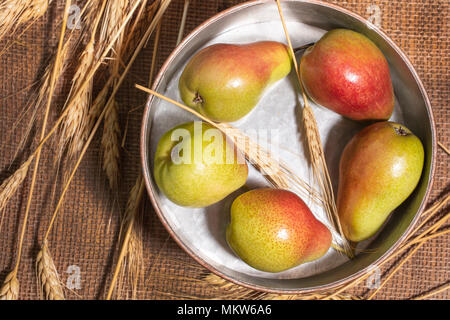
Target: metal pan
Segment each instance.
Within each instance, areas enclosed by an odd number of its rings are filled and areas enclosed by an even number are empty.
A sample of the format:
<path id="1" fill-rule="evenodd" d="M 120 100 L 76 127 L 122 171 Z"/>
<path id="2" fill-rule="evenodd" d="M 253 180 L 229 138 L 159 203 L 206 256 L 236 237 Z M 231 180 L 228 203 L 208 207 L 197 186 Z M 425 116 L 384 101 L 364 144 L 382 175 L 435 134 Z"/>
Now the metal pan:
<path id="1" fill-rule="evenodd" d="M 163 133 L 178 124 L 194 119 L 190 114 L 152 96 L 148 100 L 143 119 L 141 135 L 141 152 L 144 177 L 149 196 L 161 221 L 175 241 L 200 264 L 223 278 L 256 290 L 280 293 L 303 293 L 336 287 L 361 275 L 388 257 L 410 233 L 425 205 L 432 185 L 436 147 L 434 122 L 429 100 L 422 83 L 408 58 L 389 37 L 363 18 L 347 10 L 324 2 L 309 0 L 290 0 L 281 2 L 288 29 L 295 47 L 316 41 L 328 30 L 338 27 L 352 29 L 364 34 L 377 44 L 389 62 L 396 98 L 395 110 L 391 120 L 403 123 L 423 141 L 426 155 L 424 171 L 420 183 L 414 192 L 393 214 L 377 235 L 360 245 L 360 252 L 355 259 L 349 260 L 332 249 L 321 259 L 284 272 L 274 274 L 262 272 L 251 268 L 233 254 L 225 242 L 225 228 L 229 218 L 228 208 L 235 196 L 244 190 L 238 191 L 219 203 L 204 209 L 192 209 L 179 207 L 169 201 L 159 191 L 152 176 L 153 158 L 157 142 Z M 286 41 L 275 2 L 258 0 L 243 3 L 220 13 L 205 22 L 192 32 L 173 52 L 166 61 L 155 80 L 153 89 L 181 102 L 177 85 L 179 76 L 188 60 L 201 48 L 217 42 L 242 43 L 264 40 Z M 311 173 L 303 148 L 298 122 L 299 106 L 293 73 L 269 90 L 262 98 L 255 110 L 235 125 L 245 132 L 250 129 L 273 128 L 275 137 L 284 143 L 279 154 L 298 175 L 311 182 Z M 337 186 L 337 172 L 339 157 L 347 141 L 364 126 L 343 118 L 319 106 L 313 106 L 317 120 L 333 182 Z M 265 181 L 255 170 L 251 170 L 247 186 L 251 188 L 264 185 Z M 309 203 L 319 219 L 323 219 L 323 212 Z"/>

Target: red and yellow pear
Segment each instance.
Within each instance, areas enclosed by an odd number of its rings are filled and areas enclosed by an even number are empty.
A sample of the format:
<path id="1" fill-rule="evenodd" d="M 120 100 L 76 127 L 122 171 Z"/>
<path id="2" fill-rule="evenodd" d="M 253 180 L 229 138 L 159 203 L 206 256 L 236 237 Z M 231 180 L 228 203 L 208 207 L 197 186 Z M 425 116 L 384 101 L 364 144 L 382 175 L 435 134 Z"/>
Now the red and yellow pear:
<path id="1" fill-rule="evenodd" d="M 235 199 L 231 207 L 231 221 L 227 228 L 227 240 L 229 245 L 240 258 L 249 265 L 259 270 L 273 273 L 284 271 L 304 263 L 318 259 L 324 255 L 330 248 L 332 237 L 330 232 L 321 222 L 317 220 L 304 202 L 295 194 L 289 191 L 276 189 L 263 188 L 247 192 Z"/>
<path id="2" fill-rule="evenodd" d="M 307 49 L 301 59 L 300 66 L 301 79 L 306 92 L 311 99 L 318 104 L 346 117 L 355 120 L 389 120 L 394 108 L 394 95 L 388 62 L 378 47 L 367 37 L 354 31 L 345 29 L 336 29 L 328 32 L 316 43 L 311 47 Z"/>
<path id="3" fill-rule="evenodd" d="M 240 45 L 234 44 L 215 44 L 201 50 L 192 57 L 185 68 L 179 80 L 179 88 L 182 100 L 190 107 L 213 120 L 220 122 L 231 122 L 241 119 L 251 111 L 258 103 L 262 95 L 270 85 L 286 76 L 291 71 L 291 59 L 287 47 L 282 43 L 271 41 L 262 41 L 253 43 Z"/>
<path id="4" fill-rule="evenodd" d="M 340 172 L 337 203 L 339 218 L 346 238 L 355 242 L 367 239 L 375 234 L 386 220 L 391 212 L 407 199 L 417 186 L 422 173 L 424 161 L 424 151 L 423 146 L 419 138 L 403 125 L 392 122 L 378 122 L 367 127 L 357 134 L 346 146 L 341 157 L 340 166 Z"/>

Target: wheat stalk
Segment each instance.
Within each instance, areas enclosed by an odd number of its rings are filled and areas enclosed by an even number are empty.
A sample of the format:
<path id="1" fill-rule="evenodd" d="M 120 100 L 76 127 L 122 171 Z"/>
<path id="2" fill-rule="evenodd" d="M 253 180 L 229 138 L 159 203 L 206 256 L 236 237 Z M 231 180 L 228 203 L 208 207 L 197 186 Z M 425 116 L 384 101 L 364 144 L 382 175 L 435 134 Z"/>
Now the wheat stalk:
<path id="1" fill-rule="evenodd" d="M 448 154 L 446 155 L 450 155 L 450 150 L 442 143 L 440 142 L 436 143 Z"/>
<path id="2" fill-rule="evenodd" d="M 56 268 L 52 259 L 49 252 L 47 245 L 47 241 L 44 242 L 38 254 L 36 259 L 36 263 L 38 278 L 39 287 L 41 288 L 41 293 L 48 300 L 64 300 L 64 291 L 59 278 Z"/>
<path id="3" fill-rule="evenodd" d="M 64 120 L 70 108 L 65 108 L 65 109 L 56 121 L 53 126 L 45 136 L 44 138 L 40 140 L 39 144 L 34 151 L 15 173 L 5 180 L 0 189 L 0 204 L 5 205 L 12 195 L 17 189 L 20 184 L 18 181 L 22 182 L 24 179 L 19 179 L 24 173 L 25 168 L 29 166 L 29 162 L 31 162 L 40 151 L 45 144 L 52 136 L 56 131 Z M 85 78 L 84 82 L 76 92 L 72 95 L 67 104 L 68 105 L 76 103 L 78 98 L 96 71 L 98 69 L 112 47 L 114 42 L 118 38 L 120 33 L 124 30 L 126 24 L 131 18 L 139 3 L 139 0 L 130 11 L 124 23 L 113 38 L 111 43 L 104 50 L 93 68 L 91 68 Z"/>
<path id="4" fill-rule="evenodd" d="M 250 289 L 242 287 L 236 284 L 230 282 L 212 273 L 209 273 L 203 277 L 203 281 L 222 291 L 219 295 L 215 295 L 215 299 L 242 299 L 249 298 L 261 300 L 361 300 L 361 297 L 347 294 L 340 294 L 328 299 L 329 294 L 325 292 L 321 293 L 300 294 L 296 295 L 256 292 Z"/>
<path id="5" fill-rule="evenodd" d="M 425 293 L 413 298 L 413 300 L 421 300 L 425 299 L 442 292 L 446 291 L 450 289 L 450 283 L 448 283 L 444 285 L 437 288 L 436 289 L 429 292 Z"/>
<path id="6" fill-rule="evenodd" d="M 123 265 L 123 261 L 130 251 L 129 250 L 130 239 L 134 225 L 136 220 L 136 216 L 139 208 L 145 187 L 144 186 L 144 181 L 141 173 L 130 193 L 122 225 L 121 236 L 122 240 L 121 247 L 118 260 L 110 285 L 108 290 L 106 299 L 109 300 L 111 299 L 114 290 L 118 279 L 119 273 Z"/>
<path id="7" fill-rule="evenodd" d="M 204 121 L 212 125 L 224 133 L 228 137 L 243 154 L 255 168 L 261 171 L 271 184 L 275 187 L 283 189 L 290 188 L 303 195 L 308 196 L 317 203 L 321 203 L 322 200 L 316 191 L 292 172 L 282 161 L 277 161 L 274 156 L 251 139 L 238 129 L 228 124 L 222 123 L 217 123 L 204 116 L 192 109 L 155 91 L 137 84 L 136 88 L 153 95 L 189 112 Z"/>
<path id="8" fill-rule="evenodd" d="M 20 284 L 17 278 L 17 271 L 15 270 L 8 274 L 1 288 L 0 289 L 0 300 L 17 300 L 19 295 L 19 292 Z"/>
<path id="9" fill-rule="evenodd" d="M 142 218 L 140 206 L 143 196 L 143 189 L 140 188 L 143 186 L 143 180 L 141 176 L 139 176 L 136 183 L 132 189 L 130 194 L 125 212 L 124 218 L 121 224 L 120 238 L 125 238 L 128 229 L 130 229 L 128 244 L 125 248 L 126 251 L 123 260 L 123 264 L 121 270 L 121 275 L 118 281 L 119 287 L 125 287 L 126 280 L 130 280 L 132 291 L 132 299 L 136 299 L 138 283 L 143 273 L 143 251 L 142 228 Z M 119 239 L 119 243 L 125 244 L 121 241 L 126 239 Z"/>
<path id="10" fill-rule="evenodd" d="M 59 144 L 59 152 L 58 157 L 60 159 L 67 145 L 68 147 L 69 157 L 72 158 L 80 151 L 84 141 L 84 134 L 91 101 L 93 85 L 93 79 L 85 80 L 86 75 L 91 68 L 96 64 L 96 57 L 95 53 L 96 47 L 96 43 L 95 38 L 103 12 L 108 1 L 104 0 L 101 2 L 96 2 L 96 5 L 89 1 L 85 6 L 87 11 L 84 24 L 87 26 L 89 39 L 80 57 L 80 62 L 73 77 L 71 93 L 77 93 L 76 103 L 66 104 L 67 112 L 61 130 L 61 136 Z M 69 94 L 68 102 L 71 95 Z"/>
<path id="11" fill-rule="evenodd" d="M 71 173 L 69 174 L 61 195 L 52 216 L 48 227 L 43 240 L 46 241 L 50 233 L 55 222 L 67 191 L 80 164 L 88 148 L 106 113 L 111 106 L 115 96 L 120 86 L 123 82 L 131 67 L 145 43 L 151 35 L 156 26 L 157 23 L 164 13 L 171 1 L 167 0 L 162 3 L 162 4 L 155 16 L 155 18 L 150 25 L 136 48 L 125 69 L 114 86 L 113 91 L 105 107 L 99 116 L 86 142 L 83 147 Z M 130 11 L 121 28 L 117 32 L 122 32 L 132 15 L 139 5 L 140 1 L 136 0 L 136 2 Z M 57 128 L 65 113 L 63 112 L 56 124 L 47 136 L 42 140 L 38 148 L 39 151 L 45 142 Z M 94 71 L 99 65 L 98 61 L 95 66 L 88 74 L 85 81 L 88 81 L 92 76 Z M 113 44 L 109 44 L 107 49 L 103 53 L 99 61 L 102 61 L 104 57 L 111 48 Z M 118 273 L 123 257 L 122 257 L 116 268 Z M 114 42 L 120 36 L 117 33 L 113 38 Z M 127 239 L 124 244 L 124 249 L 129 244 Z M 73 103 L 73 99 L 78 96 L 77 92 L 72 98 L 71 103 Z M 80 86 L 79 90 L 82 90 L 85 85 L 85 83 Z"/>
<path id="12" fill-rule="evenodd" d="M 320 193 L 323 200 L 324 208 L 329 222 L 333 227 L 335 241 L 341 245 L 345 254 L 351 258 L 354 256 L 350 243 L 345 238 L 340 222 L 334 197 L 333 187 L 326 163 L 320 135 L 314 114 L 309 104 L 301 79 L 298 66 L 293 48 L 286 25 L 280 2 L 279 0 L 276 0 L 279 14 L 288 44 L 294 66 L 300 86 L 304 104 L 302 115 L 303 117 L 303 126 L 305 130 L 312 166 L 314 178 L 319 187 Z"/>
<path id="13" fill-rule="evenodd" d="M 7 34 L 13 33 L 19 25 L 35 20 L 41 17 L 47 10 L 50 0 L 4 0 L 0 5 L 0 40 Z"/>
<path id="14" fill-rule="evenodd" d="M 7 278 L 4 285 L 6 294 L 5 295 L 6 298 L 13 297 L 18 295 L 18 285 L 15 287 L 16 281 L 18 284 L 17 274 L 20 263 L 24 237 L 26 229 L 31 206 L 32 198 L 38 170 L 40 157 L 41 153 L 40 148 L 35 157 L 35 164 L 32 179 L 22 226 L 19 238 L 18 250 L 14 269 Z M 55 65 L 51 75 L 49 90 L 49 94 L 42 127 L 41 132 L 40 141 L 44 138 L 52 99 L 52 95 L 54 90 L 57 78 L 59 66 L 62 64 L 62 55 L 61 55 L 63 46 L 65 33 L 71 0 L 67 0 L 65 4 L 64 13 L 56 58 L 55 61 Z M 12 291 L 17 288 L 17 292 Z M 22 172 L 28 171 L 28 169 L 22 171 Z M 25 164 L 30 160 L 28 160 Z"/>
<path id="15" fill-rule="evenodd" d="M 181 19 L 179 31 L 177 39 L 176 46 L 180 43 L 183 38 L 184 32 L 187 16 L 189 6 L 190 2 L 189 0 L 185 0 L 184 2 L 184 6 Z"/>
<path id="16" fill-rule="evenodd" d="M 111 107 L 107 111 L 105 115 L 104 127 L 101 144 L 103 155 L 103 170 L 105 171 L 111 189 L 117 192 L 119 175 L 120 145 L 120 137 L 121 133 L 119 123 L 119 104 L 114 100 Z M 109 41 L 110 36 L 116 32 L 117 26 L 121 25 L 131 4 L 130 0 L 109 1 L 106 11 L 101 31 L 101 41 Z M 122 54 L 124 51 L 125 37 L 123 32 L 115 44 L 113 51 L 115 58 L 110 67 L 112 77 L 114 77 L 113 84 L 119 76 L 119 71 L 122 59 Z"/>

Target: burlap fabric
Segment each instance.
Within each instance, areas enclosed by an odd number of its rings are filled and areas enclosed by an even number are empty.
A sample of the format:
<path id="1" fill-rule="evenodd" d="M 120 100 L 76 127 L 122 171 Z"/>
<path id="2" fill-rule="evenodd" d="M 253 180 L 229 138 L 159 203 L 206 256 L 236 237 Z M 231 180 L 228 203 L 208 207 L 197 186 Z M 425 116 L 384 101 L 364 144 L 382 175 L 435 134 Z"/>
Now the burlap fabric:
<path id="1" fill-rule="evenodd" d="M 120 205 L 114 202 L 101 167 L 101 154 L 99 136 L 93 142 L 78 171 L 64 202 L 63 213 L 57 221 L 50 238 L 49 246 L 63 284 L 79 269 L 81 278 L 80 287 L 67 292 L 67 298 L 74 299 L 82 298 L 89 299 L 104 298 L 110 279 L 114 260 L 117 256 L 116 246 L 120 208 L 124 207 L 128 193 L 139 172 L 139 135 L 142 111 L 147 96 L 133 88 L 135 82 L 146 83 L 151 62 L 152 41 L 140 55 L 118 95 L 121 111 L 121 125 L 124 130 L 128 118 L 128 132 L 125 147 L 122 153 L 122 174 L 120 186 Z M 436 121 L 438 141 L 450 148 L 449 65 L 449 1 L 351 0 L 347 1 L 331 1 L 367 18 L 378 19 L 382 28 L 409 56 L 424 83 L 430 97 Z M 32 139 L 26 142 L 24 152 L 15 153 L 31 114 L 23 111 L 32 92 L 30 86 L 38 80 L 56 43 L 64 0 L 54 0 L 46 15 L 21 35 L 10 35 L 0 43 L 0 50 L 13 40 L 13 45 L 0 56 L 0 151 L 0 179 L 5 179 L 20 165 L 36 141 Z M 186 254 L 170 237 L 156 216 L 150 203 L 146 197 L 144 207 L 144 239 L 145 277 L 139 285 L 138 298 L 153 299 L 168 299 L 176 297 L 214 298 L 219 293 L 210 285 L 197 281 L 207 271 Z M 62 187 L 61 183 L 54 184 L 57 177 L 61 179 L 54 162 L 55 150 L 53 145 L 44 148 L 24 244 L 23 257 L 18 277 L 21 283 L 20 299 L 39 299 L 36 282 L 35 261 L 37 246 L 46 229 L 53 209 Z M 445 236 L 431 241 L 422 247 L 377 296 L 384 299 L 400 299 L 413 297 L 448 282 L 450 277 L 449 237 Z M 3 214 L 0 232 L 0 280 L 2 281 L 14 263 L 17 249 L 18 232 L 22 222 L 30 183 L 28 178 L 20 191 L 12 200 Z M 174 0 L 163 20 L 157 65 L 161 66 L 175 46 L 184 0 Z M 190 31 L 209 17 L 242 1 L 210 0 L 206 1 L 194 0 L 190 5 L 185 33 Z M 440 148 L 437 154 L 437 167 L 430 203 L 449 192 L 450 157 Z M 59 83 L 50 118 L 56 119 L 68 87 L 74 65 L 69 65 L 64 81 Z M 450 298 L 450 291 L 435 295 L 435 298 Z M 367 289 L 362 286 L 353 291 L 359 294 Z M 31 133 L 35 136 L 39 127 Z"/>

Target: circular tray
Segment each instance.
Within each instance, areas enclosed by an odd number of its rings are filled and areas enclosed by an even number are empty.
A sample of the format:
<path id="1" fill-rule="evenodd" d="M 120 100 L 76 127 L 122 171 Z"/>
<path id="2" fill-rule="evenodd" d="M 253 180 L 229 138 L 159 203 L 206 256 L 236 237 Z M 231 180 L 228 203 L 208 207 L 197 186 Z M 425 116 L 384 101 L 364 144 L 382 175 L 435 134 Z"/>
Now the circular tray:
<path id="1" fill-rule="evenodd" d="M 143 120 L 141 143 L 143 170 L 147 188 L 154 207 L 163 224 L 179 245 L 195 259 L 210 270 L 227 279 L 254 289 L 267 291 L 300 293 L 333 287 L 343 283 L 366 271 L 380 260 L 385 259 L 410 231 L 423 207 L 431 187 L 435 147 L 434 123 L 428 98 L 422 84 L 408 59 L 388 37 L 367 21 L 353 13 L 336 6 L 316 1 L 282 1 L 282 8 L 294 48 L 316 41 L 328 30 L 338 27 L 352 29 L 365 34 L 382 50 L 389 62 L 396 97 L 395 108 L 391 120 L 405 125 L 423 141 L 426 155 L 424 171 L 420 182 L 414 193 L 396 210 L 378 233 L 370 239 L 358 244 L 356 258 L 350 260 L 332 249 L 320 259 L 280 273 L 269 273 L 256 270 L 246 264 L 230 250 L 225 239 L 225 230 L 229 220 L 229 208 L 235 197 L 249 189 L 269 185 L 263 176 L 249 165 L 249 178 L 246 185 L 222 201 L 207 208 L 195 209 L 177 206 L 159 192 L 152 175 L 154 154 L 160 137 L 175 125 L 197 119 L 189 113 L 153 96 L 149 98 Z M 253 1 L 244 3 L 218 14 L 198 27 L 177 47 L 164 64 L 154 83 L 153 89 L 177 101 L 182 101 L 178 89 L 178 80 L 187 62 L 200 49 L 215 43 L 247 43 L 256 41 L 271 40 L 287 43 L 275 1 Z M 306 151 L 301 126 L 301 104 L 294 71 L 288 76 L 267 90 L 254 110 L 244 118 L 233 124 L 278 156 L 303 180 L 312 183 L 313 178 Z M 312 104 L 324 147 L 327 162 L 335 191 L 337 187 L 339 161 L 342 150 L 353 135 L 367 125 L 346 119 L 322 107 Z M 319 220 L 327 222 L 323 209 L 303 197 L 305 201 Z"/>

